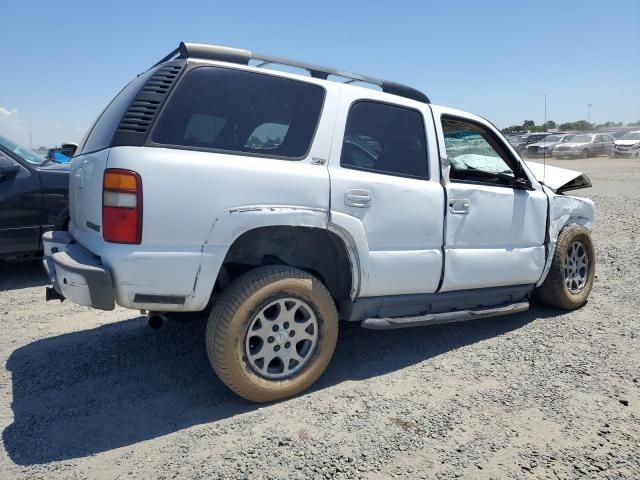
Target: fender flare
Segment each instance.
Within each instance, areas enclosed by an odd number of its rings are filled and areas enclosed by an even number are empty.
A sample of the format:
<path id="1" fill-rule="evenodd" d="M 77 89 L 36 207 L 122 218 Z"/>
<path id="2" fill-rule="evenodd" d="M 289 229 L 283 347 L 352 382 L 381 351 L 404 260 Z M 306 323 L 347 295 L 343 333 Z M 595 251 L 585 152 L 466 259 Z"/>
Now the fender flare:
<path id="1" fill-rule="evenodd" d="M 202 244 L 201 251 L 203 255 L 217 251 L 218 263 L 217 271 L 222 264 L 227 253 L 235 241 L 244 234 L 257 228 L 282 226 L 316 228 L 327 230 L 339 237 L 344 246 L 351 265 L 351 275 L 352 279 L 351 298 L 355 298 L 361 287 L 362 259 L 361 252 L 351 234 L 351 230 L 346 230 L 329 222 L 329 211 L 322 209 L 301 206 L 281 205 L 252 205 L 232 208 L 220 212 L 213 220 Z"/>

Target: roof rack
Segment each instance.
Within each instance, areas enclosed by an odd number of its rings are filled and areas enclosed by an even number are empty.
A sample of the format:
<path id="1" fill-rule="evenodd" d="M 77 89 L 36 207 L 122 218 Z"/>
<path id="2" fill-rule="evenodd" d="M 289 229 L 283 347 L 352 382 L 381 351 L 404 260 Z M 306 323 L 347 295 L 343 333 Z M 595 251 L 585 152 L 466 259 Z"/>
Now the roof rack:
<path id="1" fill-rule="evenodd" d="M 424 103 L 430 103 L 429 98 L 423 93 L 411 87 L 401 84 L 363 75 L 288 59 L 264 54 L 260 54 L 247 50 L 214 45 L 181 42 L 179 47 L 160 60 L 156 65 L 160 64 L 175 58 L 197 58 L 211 60 L 215 60 L 248 65 L 251 60 L 258 61 L 257 67 L 262 67 L 272 64 L 284 65 L 304 69 L 314 78 L 325 79 L 332 75 L 347 79 L 346 83 L 363 82 L 378 86 L 384 92 L 415 100 Z"/>

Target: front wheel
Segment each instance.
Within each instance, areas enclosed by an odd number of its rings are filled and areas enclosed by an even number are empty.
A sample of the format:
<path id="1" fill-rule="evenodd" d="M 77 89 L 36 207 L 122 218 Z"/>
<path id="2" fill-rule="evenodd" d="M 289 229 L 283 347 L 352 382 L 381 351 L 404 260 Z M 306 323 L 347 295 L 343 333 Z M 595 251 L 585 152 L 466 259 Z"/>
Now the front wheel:
<path id="1" fill-rule="evenodd" d="M 567 310 L 572 310 L 580 307 L 585 304 L 593 286 L 595 274 L 595 252 L 589 230 L 582 225 L 575 224 L 565 227 L 559 234 L 550 270 L 544 282 L 535 292 L 537 299 L 546 305 Z"/>
<path id="2" fill-rule="evenodd" d="M 585 159 L 589 158 L 590 154 L 590 151 L 588 149 L 584 149 L 582 152 L 582 158 Z"/>
<path id="3" fill-rule="evenodd" d="M 334 352 L 338 331 L 338 316 L 334 302 L 325 286 L 315 277 L 304 271 L 286 266 L 268 266 L 254 269 L 235 280 L 215 303 L 208 322 L 206 334 L 207 353 L 211 364 L 218 377 L 235 393 L 253 402 L 267 402 L 282 399 L 302 392 L 316 381 L 326 368 Z"/>

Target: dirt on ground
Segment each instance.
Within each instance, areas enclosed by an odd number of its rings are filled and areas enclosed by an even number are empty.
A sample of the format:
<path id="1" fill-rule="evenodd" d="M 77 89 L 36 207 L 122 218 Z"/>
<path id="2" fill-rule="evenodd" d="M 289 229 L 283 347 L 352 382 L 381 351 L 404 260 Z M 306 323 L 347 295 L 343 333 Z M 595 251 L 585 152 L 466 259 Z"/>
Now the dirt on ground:
<path id="1" fill-rule="evenodd" d="M 274 404 L 254 405 L 235 396 L 213 374 L 204 351 L 205 320 L 171 321 L 153 331 L 138 312 L 121 309 L 104 313 L 68 303 L 44 302 L 45 277 L 40 263 L 0 264 L 0 385 L 0 478 L 245 478 L 258 479 L 301 478 L 585 478 L 640 479 L 640 256 L 637 237 L 640 232 L 640 161 L 600 159 L 554 161 L 550 163 L 587 172 L 595 186 L 580 193 L 596 201 L 597 219 L 593 233 L 598 257 L 595 286 L 587 306 L 569 313 L 535 306 L 523 314 L 447 325 L 391 331 L 369 331 L 354 325 L 342 325 L 336 353 L 326 373 L 311 390 L 295 398 Z"/>

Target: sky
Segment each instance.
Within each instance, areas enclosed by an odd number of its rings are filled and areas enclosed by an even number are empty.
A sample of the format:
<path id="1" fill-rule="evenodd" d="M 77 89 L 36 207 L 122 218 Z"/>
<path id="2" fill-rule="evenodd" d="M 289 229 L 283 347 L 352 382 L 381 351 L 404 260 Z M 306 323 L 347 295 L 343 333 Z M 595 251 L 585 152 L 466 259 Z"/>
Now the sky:
<path id="1" fill-rule="evenodd" d="M 318 2 L 172 1 L 51 1 L 9 0 L 3 4 L 0 34 L 0 133 L 28 146 L 52 146 L 69 141 L 78 142 L 97 115 L 124 85 L 176 47 L 180 41 L 204 42 L 237 47 L 333 67 L 408 84 L 426 93 L 432 102 L 477 113 L 502 128 L 529 119 L 544 122 L 544 97 L 547 93 L 547 118 L 559 122 L 587 119 L 587 104 L 591 104 L 591 122 L 640 121 L 640 0 L 593 0 L 480 1 L 476 0 L 393 2 L 326 0 Z"/>

